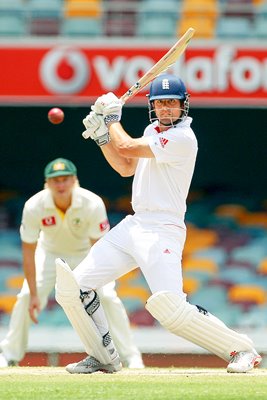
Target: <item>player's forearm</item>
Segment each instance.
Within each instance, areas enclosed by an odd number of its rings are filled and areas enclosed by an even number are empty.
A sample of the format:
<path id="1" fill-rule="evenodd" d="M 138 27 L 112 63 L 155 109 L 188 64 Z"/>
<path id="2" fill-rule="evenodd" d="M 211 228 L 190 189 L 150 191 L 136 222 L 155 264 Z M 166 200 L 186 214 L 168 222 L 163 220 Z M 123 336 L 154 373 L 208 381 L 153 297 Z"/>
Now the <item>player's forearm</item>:
<path id="1" fill-rule="evenodd" d="M 33 244 L 22 242 L 23 262 L 23 268 L 24 274 L 28 284 L 31 296 L 33 296 L 37 295 L 36 279 L 35 258 L 36 243 Z"/>
<path id="2" fill-rule="evenodd" d="M 128 159 L 119 155 L 119 154 L 114 147 L 111 141 L 110 143 L 105 145 L 101 147 L 103 154 L 107 161 L 114 170 L 124 177 L 128 177 L 133 175 L 135 171 L 135 164 L 133 160 L 134 159 Z"/>
<path id="3" fill-rule="evenodd" d="M 125 131 L 120 123 L 111 123 L 108 127 L 112 145 L 118 154 L 123 158 L 128 159 L 130 163 L 136 167 L 139 158 L 152 158 L 155 156 L 151 150 L 148 142 L 148 138 L 143 136 L 139 138 L 133 138 Z"/>
<path id="4" fill-rule="evenodd" d="M 125 132 L 120 123 L 112 123 L 109 127 L 109 131 L 111 139 L 110 143 L 101 147 L 101 149 L 106 159 L 113 169 L 117 171 L 121 175 L 126 177 L 134 174 L 136 168 L 137 160 L 123 156 L 120 152 L 120 149 L 125 146 L 127 141 L 131 140 L 130 136 Z"/>

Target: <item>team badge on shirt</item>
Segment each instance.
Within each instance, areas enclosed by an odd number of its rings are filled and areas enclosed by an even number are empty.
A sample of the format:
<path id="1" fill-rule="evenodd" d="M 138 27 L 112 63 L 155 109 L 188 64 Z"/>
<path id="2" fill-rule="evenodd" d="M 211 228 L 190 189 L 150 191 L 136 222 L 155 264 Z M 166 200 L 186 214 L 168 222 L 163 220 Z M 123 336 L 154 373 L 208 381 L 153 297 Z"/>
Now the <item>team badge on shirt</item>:
<path id="1" fill-rule="evenodd" d="M 55 216 L 49 216 L 42 219 L 42 225 L 45 226 L 51 226 L 56 225 L 56 220 Z"/>
<path id="2" fill-rule="evenodd" d="M 74 218 L 72 221 L 73 226 L 76 227 L 80 227 L 81 225 L 81 219 L 79 218 Z"/>
<path id="3" fill-rule="evenodd" d="M 110 224 L 109 226 L 109 222 L 110 221 L 107 220 L 103 221 L 103 222 L 99 224 L 100 230 L 102 232 L 109 228 Z"/>

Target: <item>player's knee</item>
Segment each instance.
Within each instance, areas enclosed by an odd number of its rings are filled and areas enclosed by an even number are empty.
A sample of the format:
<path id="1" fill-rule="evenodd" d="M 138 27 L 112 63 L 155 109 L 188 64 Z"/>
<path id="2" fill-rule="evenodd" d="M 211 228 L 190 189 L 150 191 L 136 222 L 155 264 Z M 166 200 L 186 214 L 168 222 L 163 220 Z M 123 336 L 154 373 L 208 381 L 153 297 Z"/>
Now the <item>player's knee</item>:
<path id="1" fill-rule="evenodd" d="M 120 301 L 117 294 L 115 290 L 111 290 L 107 291 L 99 290 L 101 291 L 97 291 L 100 301 L 103 306 L 103 304 L 107 305 L 111 303 L 111 302 L 113 303 L 119 301 Z"/>
<path id="2" fill-rule="evenodd" d="M 58 258 L 55 263 L 56 263 L 56 272 L 57 272 L 55 293 L 56 300 L 62 307 L 77 304 L 77 302 L 80 302 L 79 295 L 80 297 L 80 289 L 76 280 L 72 272 L 67 263 L 63 260 Z"/>
<path id="3" fill-rule="evenodd" d="M 178 295 L 172 292 L 162 291 L 154 294 L 148 299 L 146 304 L 146 308 L 151 314 L 155 318 L 167 329 L 172 332 L 177 329 L 178 325 L 181 329 L 188 324 L 192 317 L 192 313 L 196 313 L 196 307 L 188 303 L 185 299 Z"/>

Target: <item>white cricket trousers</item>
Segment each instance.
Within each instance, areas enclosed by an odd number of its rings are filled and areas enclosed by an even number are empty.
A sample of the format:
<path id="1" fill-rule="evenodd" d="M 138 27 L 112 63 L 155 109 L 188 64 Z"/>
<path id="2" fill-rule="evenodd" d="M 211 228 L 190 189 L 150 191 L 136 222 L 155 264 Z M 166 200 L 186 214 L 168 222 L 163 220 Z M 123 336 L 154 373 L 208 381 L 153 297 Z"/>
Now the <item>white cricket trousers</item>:
<path id="1" fill-rule="evenodd" d="M 97 289 L 105 285 L 109 282 L 115 280 L 134 269 L 138 266 L 142 272 L 152 293 L 160 291 L 169 291 L 178 294 L 184 299 L 186 295 L 183 291 L 183 286 L 181 262 L 182 254 L 186 236 L 186 229 L 184 223 L 177 218 L 175 214 L 152 212 L 154 213 L 141 212 L 134 215 L 129 215 L 113 228 L 91 248 L 90 252 L 74 271 L 74 274 L 81 289 L 84 291 L 91 289 Z"/>
<path id="2" fill-rule="evenodd" d="M 114 281 L 97 291 L 103 305 L 110 327 L 111 334 L 122 361 L 125 362 L 135 356 L 141 357 L 139 350 L 134 343 L 128 317 L 125 309 L 115 290 L 115 283 Z M 13 308 L 7 334 L 0 344 L 0 348 L 7 360 L 12 360 L 19 362 L 24 357 L 28 343 L 29 328 L 31 323 L 28 310 L 29 304 L 29 291 L 27 283 L 25 279 L 22 288 L 17 297 L 17 300 Z M 50 294 L 54 288 L 56 279 L 55 259 L 58 257 L 63 258 L 69 264 L 72 269 L 81 262 L 85 255 L 75 256 L 66 256 L 59 254 L 48 253 L 39 247 L 36 251 L 35 257 L 36 269 L 36 278 L 38 294 L 42 310 L 46 305 Z"/>

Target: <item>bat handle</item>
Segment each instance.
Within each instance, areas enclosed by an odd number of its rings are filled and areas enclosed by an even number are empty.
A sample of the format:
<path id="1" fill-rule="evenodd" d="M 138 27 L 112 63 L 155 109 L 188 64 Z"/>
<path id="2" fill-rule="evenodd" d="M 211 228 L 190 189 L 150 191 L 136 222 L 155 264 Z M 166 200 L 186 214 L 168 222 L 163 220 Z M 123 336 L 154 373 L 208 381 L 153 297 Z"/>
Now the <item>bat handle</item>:
<path id="1" fill-rule="evenodd" d="M 120 99 L 123 105 L 126 103 L 130 96 L 129 97 L 128 92 L 125 93 L 125 94 L 120 97 Z"/>

